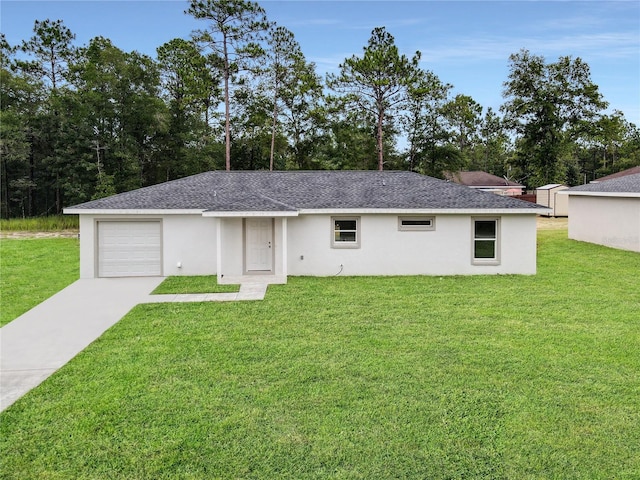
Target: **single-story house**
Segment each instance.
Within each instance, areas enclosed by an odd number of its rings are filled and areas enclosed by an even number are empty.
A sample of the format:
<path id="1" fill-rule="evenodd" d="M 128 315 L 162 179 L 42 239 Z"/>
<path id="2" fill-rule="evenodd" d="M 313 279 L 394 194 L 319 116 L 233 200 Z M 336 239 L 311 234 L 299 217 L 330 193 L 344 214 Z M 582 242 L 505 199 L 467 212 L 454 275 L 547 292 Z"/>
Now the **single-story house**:
<path id="1" fill-rule="evenodd" d="M 557 195 L 558 192 L 568 189 L 568 186 L 559 184 L 547 184 L 536 189 L 536 203 L 550 209 L 548 216 L 560 217 L 564 217 L 568 216 L 568 196 L 562 195 Z"/>
<path id="2" fill-rule="evenodd" d="M 512 181 L 506 178 L 497 176 L 483 171 L 462 171 L 458 172 L 445 172 L 445 179 L 451 182 L 457 183 L 471 188 L 489 192 L 501 195 L 511 196 L 522 195 L 525 189 L 525 186 Z"/>
<path id="3" fill-rule="evenodd" d="M 288 276 L 507 274 L 534 274 L 536 270 L 536 214 L 547 211 L 538 205 L 479 191 L 415 173 L 396 171 L 212 171 L 72 206 L 63 211 L 68 214 L 80 214 L 80 278 L 124 276 L 217 275 L 219 283 L 235 283 L 250 275 L 267 275 L 265 281 L 285 283 Z"/>
<path id="4" fill-rule="evenodd" d="M 568 195 L 569 200 L 568 205 L 569 212 L 568 231 L 569 238 L 603 245 L 615 248 L 640 252 L 640 173 L 638 173 L 570 188 L 559 193 L 559 195 Z"/>

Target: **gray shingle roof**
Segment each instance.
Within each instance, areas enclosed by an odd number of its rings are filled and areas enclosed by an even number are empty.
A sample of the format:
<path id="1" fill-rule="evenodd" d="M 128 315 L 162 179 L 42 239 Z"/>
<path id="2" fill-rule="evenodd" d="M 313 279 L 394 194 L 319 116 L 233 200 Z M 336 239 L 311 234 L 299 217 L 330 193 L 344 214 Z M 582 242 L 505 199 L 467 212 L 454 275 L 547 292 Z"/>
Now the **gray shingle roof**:
<path id="1" fill-rule="evenodd" d="M 640 173 L 628 175 L 611 179 L 569 188 L 567 192 L 596 192 L 619 193 L 640 193 Z"/>
<path id="2" fill-rule="evenodd" d="M 196 209 L 225 212 L 248 211 L 295 211 L 301 209 L 536 209 L 543 208 L 535 204 L 472 189 L 468 187 L 411 172 L 395 171 L 234 171 L 211 171 L 73 206 L 72 209 Z"/>

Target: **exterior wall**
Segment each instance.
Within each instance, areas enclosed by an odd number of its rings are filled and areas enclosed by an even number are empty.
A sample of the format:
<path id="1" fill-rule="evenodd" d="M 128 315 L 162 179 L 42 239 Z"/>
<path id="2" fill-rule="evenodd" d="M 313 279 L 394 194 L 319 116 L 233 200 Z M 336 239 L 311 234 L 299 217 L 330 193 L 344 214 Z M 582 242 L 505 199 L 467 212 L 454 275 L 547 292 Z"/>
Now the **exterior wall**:
<path id="1" fill-rule="evenodd" d="M 540 188 L 536 190 L 536 203 L 552 209 L 552 211 L 544 216 L 564 217 L 568 216 L 568 200 L 566 196 L 562 194 L 558 195 L 558 192 L 568 189 L 569 187 L 561 185 L 551 188 Z"/>
<path id="2" fill-rule="evenodd" d="M 96 266 L 97 253 L 97 221 L 117 220 L 162 219 L 162 272 L 163 276 L 176 275 L 210 275 L 216 273 L 216 241 L 215 218 L 204 218 L 200 215 L 80 215 L 80 278 L 95 278 L 98 274 Z"/>
<path id="3" fill-rule="evenodd" d="M 360 215 L 361 248 L 331 248 L 333 229 L 331 215 L 306 215 L 274 219 L 274 274 L 322 276 L 343 275 L 443 275 L 466 274 L 534 274 L 536 270 L 536 218 L 535 214 L 521 215 L 504 215 L 500 217 L 499 237 L 500 265 L 472 265 L 472 221 L 470 215 L 436 215 L 434 231 L 399 231 L 397 214 Z M 96 224 L 101 220 L 162 219 L 163 251 L 162 275 L 210 275 L 217 274 L 221 277 L 236 277 L 244 274 L 244 224 L 242 218 L 216 218 L 197 215 L 80 215 L 80 278 L 94 278 L 97 274 L 96 265 L 97 251 Z M 219 272 L 217 266 L 217 238 L 220 242 Z"/>
<path id="4" fill-rule="evenodd" d="M 165 215 L 163 219 L 163 276 L 178 275 L 212 275 L 216 273 L 216 223 L 214 218 L 204 218 L 200 215 Z M 183 267 L 178 268 L 178 261 Z"/>
<path id="5" fill-rule="evenodd" d="M 568 232 L 569 238 L 582 241 L 599 244 L 615 248 L 640 252 L 640 198 L 570 195 L 569 202 L 569 213 Z"/>
<path id="6" fill-rule="evenodd" d="M 222 255 L 220 269 L 218 273 L 220 277 L 238 276 L 242 275 L 244 262 L 243 253 L 244 237 L 243 226 L 243 222 L 241 218 L 220 218 L 220 223 L 221 251 Z"/>
<path id="7" fill-rule="evenodd" d="M 536 192 L 536 203 L 540 205 L 542 205 L 546 207 L 551 207 L 550 202 L 550 190 L 548 189 L 537 189 Z"/>
<path id="8" fill-rule="evenodd" d="M 568 217 L 568 195 L 564 194 L 559 194 L 560 191 L 568 189 L 568 187 L 560 187 L 553 192 L 554 197 L 554 216 L 559 217 Z"/>
<path id="9" fill-rule="evenodd" d="M 534 274 L 536 270 L 536 215 L 509 215 L 500 217 L 500 265 L 472 265 L 472 221 L 470 215 L 436 215 L 434 231 L 398 231 L 398 215 L 360 215 L 361 248 L 331 248 L 331 237 L 333 233 L 331 215 L 305 215 L 288 219 L 288 274 L 321 276 L 342 275 L 424 275 L 485 274 Z"/>

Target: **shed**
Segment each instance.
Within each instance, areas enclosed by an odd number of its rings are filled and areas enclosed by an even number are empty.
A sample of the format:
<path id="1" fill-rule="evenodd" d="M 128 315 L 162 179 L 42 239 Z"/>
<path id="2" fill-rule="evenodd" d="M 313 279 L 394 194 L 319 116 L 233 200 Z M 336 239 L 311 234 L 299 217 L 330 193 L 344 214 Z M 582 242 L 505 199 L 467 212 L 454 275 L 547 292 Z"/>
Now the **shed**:
<path id="1" fill-rule="evenodd" d="M 564 217 L 568 217 L 568 197 L 565 195 L 557 195 L 557 193 L 563 190 L 567 190 L 569 187 L 565 185 L 557 184 L 547 184 L 536 189 L 536 203 L 551 209 L 549 212 L 544 214 L 545 216 Z"/>

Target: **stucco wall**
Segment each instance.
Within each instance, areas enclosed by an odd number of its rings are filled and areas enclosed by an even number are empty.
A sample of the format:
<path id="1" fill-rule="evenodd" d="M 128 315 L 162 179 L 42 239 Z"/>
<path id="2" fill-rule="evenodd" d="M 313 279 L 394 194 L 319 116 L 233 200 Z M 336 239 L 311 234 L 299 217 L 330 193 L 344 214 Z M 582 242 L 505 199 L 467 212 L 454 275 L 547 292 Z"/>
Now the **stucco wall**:
<path id="1" fill-rule="evenodd" d="M 242 275 L 243 263 L 243 224 L 241 218 L 221 218 L 220 221 L 221 233 L 220 231 L 222 254 L 220 272 L 215 272 L 225 276 L 235 276 Z"/>
<path id="2" fill-rule="evenodd" d="M 569 202 L 569 211 L 568 232 L 569 238 L 603 245 L 615 248 L 640 252 L 640 198 L 570 195 Z"/>
<path id="3" fill-rule="evenodd" d="M 338 274 L 345 275 L 411 275 L 415 274 L 438 275 L 465 274 L 534 274 L 536 270 L 536 215 L 510 215 L 501 217 L 500 265 L 472 265 L 472 223 L 469 215 L 436 215 L 434 231 L 398 231 L 398 215 L 360 215 L 361 247 L 353 249 L 331 248 L 332 223 L 330 215 L 305 215 L 288 219 L 288 240 L 289 246 L 288 275 L 308 275 L 329 276 Z"/>
<path id="4" fill-rule="evenodd" d="M 211 275 L 216 273 L 216 223 L 214 218 L 204 218 L 199 215 L 165 215 L 163 221 L 163 258 L 164 262 L 163 275 Z M 177 268 L 178 261 L 182 263 L 182 268 Z"/>
<path id="5" fill-rule="evenodd" d="M 123 220 L 162 219 L 162 272 L 163 276 L 176 275 L 203 275 L 216 273 L 216 251 L 215 218 L 204 218 L 200 215 L 120 215 L 116 216 L 108 215 L 80 215 L 80 278 L 93 278 L 97 276 L 96 265 L 97 252 L 96 223 L 101 220 Z M 178 261 L 182 266 L 178 268 Z"/>
<path id="6" fill-rule="evenodd" d="M 279 275 L 306 275 L 329 276 L 337 274 L 346 275 L 415 275 L 488 274 L 534 274 L 536 270 L 536 215 L 505 215 L 500 218 L 500 265 L 472 265 L 472 221 L 469 215 L 436 215 L 434 231 L 398 231 L 398 215 L 360 215 L 361 248 L 345 249 L 331 247 L 332 226 L 331 215 L 302 215 L 286 219 L 276 218 L 274 222 L 274 274 Z M 214 218 L 197 215 L 101 216 L 80 215 L 81 244 L 80 248 L 81 278 L 93 278 L 97 273 L 95 268 L 96 248 L 96 222 L 102 219 L 117 220 L 162 219 L 163 275 L 208 275 L 220 273 L 228 277 L 243 275 L 244 221 L 239 218 Z M 216 250 L 217 237 L 221 242 L 220 272 L 217 271 Z M 218 221 L 221 227 L 220 234 L 215 234 Z"/>

